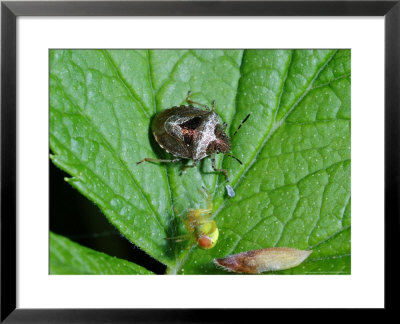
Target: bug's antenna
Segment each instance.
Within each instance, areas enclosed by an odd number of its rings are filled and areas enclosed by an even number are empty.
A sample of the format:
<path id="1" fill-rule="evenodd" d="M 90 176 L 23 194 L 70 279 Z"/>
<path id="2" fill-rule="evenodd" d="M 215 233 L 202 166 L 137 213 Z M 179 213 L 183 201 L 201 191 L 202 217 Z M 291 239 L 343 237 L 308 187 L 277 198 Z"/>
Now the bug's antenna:
<path id="1" fill-rule="evenodd" d="M 250 114 L 248 114 L 245 118 L 240 124 L 232 136 L 232 139 L 241 127 L 247 120 L 250 116 Z"/>
<path id="2" fill-rule="evenodd" d="M 227 153 L 225 153 L 223 154 L 229 156 L 233 158 L 237 161 L 242 165 L 244 164 L 239 160 L 239 159 L 232 155 Z"/>

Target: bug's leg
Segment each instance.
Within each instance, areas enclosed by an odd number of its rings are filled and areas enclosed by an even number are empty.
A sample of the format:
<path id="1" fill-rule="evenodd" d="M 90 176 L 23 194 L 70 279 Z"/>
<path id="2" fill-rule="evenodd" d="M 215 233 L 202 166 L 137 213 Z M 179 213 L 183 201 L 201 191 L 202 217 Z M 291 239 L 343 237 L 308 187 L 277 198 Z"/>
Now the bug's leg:
<path id="1" fill-rule="evenodd" d="M 203 191 L 199 189 L 198 190 L 198 191 L 207 202 L 210 200 L 211 196 L 209 192 L 205 186 L 202 186 L 203 190 Z"/>
<path id="2" fill-rule="evenodd" d="M 215 156 L 213 153 L 211 156 L 212 166 L 214 170 L 214 171 L 219 172 L 223 172 L 226 178 L 227 182 L 229 182 L 229 179 L 227 170 L 223 169 L 217 169 L 216 167 L 215 160 Z"/>
<path id="3" fill-rule="evenodd" d="M 140 164 L 146 161 L 149 162 L 155 162 L 172 163 L 178 162 L 182 159 L 179 158 L 170 160 L 164 159 L 147 158 L 144 158 L 144 159 L 136 163 L 136 164 Z"/>
<path id="4" fill-rule="evenodd" d="M 214 222 L 212 221 L 214 220 L 210 219 L 211 214 L 208 209 L 204 209 L 203 208 L 204 212 L 206 218 L 200 219 L 197 221 L 197 225 L 202 225 L 210 223 Z"/>
<path id="5" fill-rule="evenodd" d="M 207 220 L 206 222 L 208 222 L 208 220 L 212 215 L 212 206 L 211 204 L 211 208 L 200 209 L 196 209 L 195 211 L 194 222 L 191 223 L 191 225 L 195 228 L 198 223 L 199 225 L 202 221 L 203 220 Z"/>
<path id="6" fill-rule="evenodd" d="M 202 186 L 204 192 L 199 189 L 200 190 L 198 190 L 203 197 L 206 201 L 207 205 L 207 209 L 205 209 L 209 211 L 212 210 L 213 206 L 212 201 L 212 197 L 211 195 L 205 186 Z"/>
<path id="7" fill-rule="evenodd" d="M 182 216 L 183 213 L 179 213 L 179 212 L 175 206 L 173 206 L 173 209 L 176 216 L 177 214 L 183 223 L 185 222 L 185 221 Z"/>
<path id="8" fill-rule="evenodd" d="M 186 222 L 187 224 L 187 220 L 184 219 L 182 215 L 184 213 L 179 213 L 179 212 L 175 206 L 173 208 L 175 215 L 178 215 L 182 223 L 185 224 L 186 228 L 187 227 Z"/>
<path id="9" fill-rule="evenodd" d="M 187 165 L 181 170 L 180 175 L 184 174 L 183 173 L 186 169 L 196 167 L 198 160 L 193 160 L 193 163 L 191 165 Z"/>
<path id="10" fill-rule="evenodd" d="M 192 240 L 191 242 L 190 240 L 190 244 L 184 249 L 186 250 L 190 250 L 193 246 L 197 244 L 196 240 Z"/>
<path id="11" fill-rule="evenodd" d="M 183 224 L 185 224 L 186 228 L 187 227 L 187 223 L 188 221 L 183 218 L 182 213 L 177 215 L 179 216 L 179 217 Z"/>
<path id="12" fill-rule="evenodd" d="M 238 127 L 232 136 L 232 138 L 233 138 L 242 126 L 248 119 L 250 116 L 250 115 L 249 113 L 239 125 Z"/>
<path id="13" fill-rule="evenodd" d="M 205 108 L 208 110 L 210 110 L 210 109 L 207 105 L 199 103 L 199 102 L 192 101 L 190 97 L 191 96 L 191 92 L 189 89 L 186 100 L 189 104 L 195 104 Z M 213 105 L 213 109 L 214 111 L 214 107 Z"/>
<path id="14" fill-rule="evenodd" d="M 164 239 L 169 240 L 174 240 L 176 242 L 180 242 L 185 241 L 190 239 L 190 236 L 186 234 L 182 235 L 181 235 L 173 237 L 168 237 Z"/>
<path id="15" fill-rule="evenodd" d="M 179 212 L 175 206 L 173 206 L 173 209 L 176 216 L 177 214 L 180 218 L 183 223 L 184 221 L 182 215 L 182 213 L 179 213 Z"/>
<path id="16" fill-rule="evenodd" d="M 213 100 L 212 103 L 212 111 L 215 112 L 215 100 Z"/>

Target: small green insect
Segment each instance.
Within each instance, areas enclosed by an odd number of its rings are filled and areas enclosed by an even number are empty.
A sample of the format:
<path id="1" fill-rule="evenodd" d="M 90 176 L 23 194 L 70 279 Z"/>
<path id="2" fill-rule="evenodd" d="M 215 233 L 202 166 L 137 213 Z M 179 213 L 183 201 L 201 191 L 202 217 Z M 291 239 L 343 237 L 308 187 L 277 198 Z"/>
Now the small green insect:
<path id="1" fill-rule="evenodd" d="M 180 216 L 182 221 L 185 225 L 186 229 L 188 233 L 184 235 L 179 236 L 166 239 L 172 239 L 177 242 L 189 240 L 190 244 L 188 248 L 192 246 L 197 244 L 200 248 L 205 249 L 209 249 L 213 248 L 216 244 L 219 236 L 219 231 L 216 222 L 212 218 L 212 209 L 213 207 L 212 198 L 208 190 L 203 186 L 204 192 L 200 190 L 199 191 L 206 201 L 207 207 L 204 209 L 188 209 L 186 219 L 184 219 Z"/>

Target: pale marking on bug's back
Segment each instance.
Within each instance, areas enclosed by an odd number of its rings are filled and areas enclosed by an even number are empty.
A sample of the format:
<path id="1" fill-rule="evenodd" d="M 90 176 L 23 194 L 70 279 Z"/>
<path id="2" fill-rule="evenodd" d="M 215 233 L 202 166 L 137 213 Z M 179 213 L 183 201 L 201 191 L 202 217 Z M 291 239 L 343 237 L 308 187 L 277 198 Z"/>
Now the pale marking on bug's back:
<path id="1" fill-rule="evenodd" d="M 211 113 L 205 118 L 204 125 L 204 130 L 200 131 L 199 132 L 198 146 L 197 147 L 193 158 L 199 160 L 207 156 L 207 148 L 211 142 L 215 141 L 218 138 L 216 138 L 214 130 L 216 123 L 218 123 L 218 117 L 215 113 Z"/>

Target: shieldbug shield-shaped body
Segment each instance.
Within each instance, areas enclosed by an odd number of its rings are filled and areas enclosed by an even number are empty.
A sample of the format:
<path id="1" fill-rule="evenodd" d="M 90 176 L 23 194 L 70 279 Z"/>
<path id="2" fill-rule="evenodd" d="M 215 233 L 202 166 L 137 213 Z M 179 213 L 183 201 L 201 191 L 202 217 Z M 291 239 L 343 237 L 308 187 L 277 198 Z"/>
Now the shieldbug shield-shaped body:
<path id="1" fill-rule="evenodd" d="M 212 166 L 216 172 L 223 172 L 228 180 L 228 172 L 224 169 L 217 169 L 215 162 L 215 154 L 222 153 L 232 157 L 242 164 L 240 160 L 228 153 L 231 148 L 231 141 L 225 132 L 227 123 L 220 124 L 220 119 L 218 115 L 215 111 L 215 102 L 213 102 L 211 109 L 206 105 L 190 100 L 190 90 L 186 99 L 189 104 L 197 104 L 205 109 L 198 108 L 191 105 L 187 106 L 183 105 L 170 108 L 159 113 L 153 120 L 151 127 L 155 139 L 160 146 L 169 153 L 177 158 L 172 160 L 148 158 L 141 160 L 137 164 L 147 161 L 152 162 L 168 162 L 172 163 L 180 161 L 182 159 L 192 159 L 193 163 L 184 167 L 180 173 L 184 172 L 187 168 L 196 166 L 198 161 L 208 156 L 211 156 Z M 234 133 L 234 136 L 243 123 L 247 120 L 250 115 L 247 115 Z"/>

